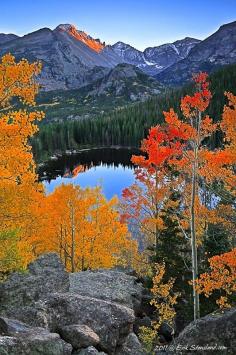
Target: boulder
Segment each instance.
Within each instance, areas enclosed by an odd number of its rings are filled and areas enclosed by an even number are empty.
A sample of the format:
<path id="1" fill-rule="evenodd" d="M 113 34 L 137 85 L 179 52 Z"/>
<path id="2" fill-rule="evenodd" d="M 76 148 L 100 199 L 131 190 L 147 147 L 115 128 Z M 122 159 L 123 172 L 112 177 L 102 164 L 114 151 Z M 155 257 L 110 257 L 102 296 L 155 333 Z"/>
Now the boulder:
<path id="1" fill-rule="evenodd" d="M 71 355 L 72 351 L 72 348 L 70 344 L 66 344 L 63 340 L 61 340 L 58 334 L 50 333 L 44 334 L 40 334 L 37 333 L 33 334 L 27 334 L 27 336 L 18 336 L 14 337 L 8 336 L 0 336 L 0 355 L 61 355 Z"/>
<path id="2" fill-rule="evenodd" d="M 72 346 L 63 341 L 58 334 L 52 333 L 42 328 L 34 328 L 16 320 L 1 317 L 0 320 L 0 355 L 46 355 L 70 355 L 72 351 Z"/>
<path id="3" fill-rule="evenodd" d="M 87 296 L 100 299 L 118 303 L 126 306 L 135 310 L 135 313 L 139 313 L 143 295 L 144 289 L 141 284 L 137 280 L 137 278 L 128 274 L 124 272 L 113 269 L 100 269 L 102 270 L 90 271 L 86 271 L 70 274 L 70 292 L 72 292 L 83 296 Z"/>
<path id="4" fill-rule="evenodd" d="M 95 347 L 91 346 L 89 347 L 88 347 L 77 352 L 73 353 L 73 355 L 105 355 L 107 354 L 103 352 L 99 352 Z"/>
<path id="5" fill-rule="evenodd" d="M 45 300 L 35 303 L 35 309 L 31 308 L 31 314 L 28 308 L 26 313 L 23 309 L 18 314 L 18 318 L 27 323 L 45 327 L 46 328 L 53 332 L 59 332 L 62 327 L 73 324 L 87 325 L 89 327 L 100 337 L 100 345 L 103 350 L 113 354 L 115 349 L 131 331 L 135 319 L 133 310 L 125 306 L 116 303 L 70 293 L 55 293 L 47 296 Z"/>
<path id="6" fill-rule="evenodd" d="M 59 329 L 59 333 L 62 339 L 63 339 L 68 343 L 72 344 L 73 349 L 85 348 L 91 346 L 95 346 L 99 344 L 100 340 L 99 336 L 89 327 L 85 325 L 73 324 L 71 325 L 64 326 Z"/>
<path id="7" fill-rule="evenodd" d="M 49 329 L 47 312 L 42 302 L 43 301 L 40 301 L 36 302 L 30 306 L 22 306 L 18 308 L 14 308 L 10 307 L 0 313 L 8 318 L 13 317 L 18 320 L 25 323 L 30 326 L 37 327 L 42 327 L 46 329 Z"/>
<path id="8" fill-rule="evenodd" d="M 0 317 L 0 335 L 11 335 L 15 333 L 19 333 L 28 332 L 30 328 L 29 326 L 24 323 L 14 319 L 4 318 L 6 317 Z"/>
<path id="9" fill-rule="evenodd" d="M 194 354 L 200 355 L 204 355 L 210 350 L 216 354 L 221 355 L 225 354 L 230 355 L 234 355 L 236 347 L 236 307 L 227 311 L 221 313 L 217 313 L 211 314 L 199 319 L 196 321 L 189 324 L 180 334 L 174 341 L 174 348 L 177 349 L 177 347 L 182 350 L 181 354 L 187 354 L 192 353 L 191 349 L 195 349 Z"/>
<path id="10" fill-rule="evenodd" d="M 101 347 L 106 351 L 113 352 L 117 345 L 130 331 L 135 319 L 133 311 L 129 308 L 115 303 L 94 298 L 73 294 L 56 294 L 50 296 L 45 303 L 49 314 L 51 313 L 50 319 L 51 323 L 50 327 L 53 331 L 62 325 L 75 324 L 77 323 L 89 326 L 93 331 L 97 333 L 100 338 Z"/>
<path id="11" fill-rule="evenodd" d="M 130 333 L 121 347 L 119 348 L 118 349 L 115 354 L 118 355 L 144 355 L 145 353 L 139 340 L 135 334 L 134 333 Z"/>
<path id="12" fill-rule="evenodd" d="M 0 311 L 3 315 L 5 311 L 9 315 L 14 316 L 15 312 L 21 307 L 25 307 L 33 305 L 37 301 L 44 298 L 48 294 L 55 292 L 65 292 L 69 290 L 69 278 L 68 274 L 64 269 L 64 267 L 57 254 L 53 253 L 49 253 L 41 256 L 35 261 L 28 266 L 28 272 L 22 273 L 13 273 L 5 282 L 0 284 Z"/>

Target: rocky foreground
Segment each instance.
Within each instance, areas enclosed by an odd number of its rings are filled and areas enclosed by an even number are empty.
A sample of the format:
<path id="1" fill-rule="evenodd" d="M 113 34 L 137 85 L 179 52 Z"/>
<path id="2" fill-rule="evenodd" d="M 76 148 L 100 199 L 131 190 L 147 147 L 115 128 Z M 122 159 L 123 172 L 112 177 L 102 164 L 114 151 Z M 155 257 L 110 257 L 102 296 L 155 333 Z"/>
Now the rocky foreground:
<path id="1" fill-rule="evenodd" d="M 44 254 L 28 266 L 28 272 L 23 274 L 17 273 L 12 274 L 5 283 L 0 284 L 0 355 L 67 355 L 71 354 L 80 355 L 145 355 L 137 336 L 139 325 L 150 325 L 151 309 L 148 303 L 150 296 L 135 276 L 124 271 L 110 270 L 87 271 L 78 273 L 70 274 L 65 271 L 57 254 Z M 188 350 L 193 346 L 217 346 L 213 354 L 235 354 L 236 348 L 236 310 L 232 309 L 224 314 L 206 316 L 195 323 L 191 323 L 172 343 L 172 347 L 168 347 L 157 349 L 156 354 L 168 353 L 189 354 L 194 352 Z M 169 334 L 164 328 L 162 339 L 167 342 Z M 204 354 L 207 352 L 199 348 L 194 354 Z"/>

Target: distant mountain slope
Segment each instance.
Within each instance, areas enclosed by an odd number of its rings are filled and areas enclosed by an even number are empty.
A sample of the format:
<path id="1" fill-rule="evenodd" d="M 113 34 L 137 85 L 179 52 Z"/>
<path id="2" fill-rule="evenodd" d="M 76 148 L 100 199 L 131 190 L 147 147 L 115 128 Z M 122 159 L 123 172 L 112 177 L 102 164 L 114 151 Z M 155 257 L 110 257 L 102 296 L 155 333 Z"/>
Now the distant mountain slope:
<path id="1" fill-rule="evenodd" d="M 174 64 L 156 76 L 157 79 L 167 85 L 172 86 L 180 86 L 191 78 L 192 74 L 201 71 L 211 72 L 222 66 L 236 62 L 236 21 L 231 23 L 221 26 L 218 31 L 203 41 L 195 45 L 190 51 L 186 58 Z"/>
<path id="2" fill-rule="evenodd" d="M 145 64 L 145 60 L 143 52 L 140 51 L 131 46 L 130 45 L 120 41 L 109 47 L 119 56 L 119 57 L 123 59 L 124 62 L 135 65 L 144 64 Z"/>
<path id="3" fill-rule="evenodd" d="M 129 45 L 122 42 L 118 42 L 111 47 L 116 54 L 122 58 L 124 62 L 132 64 L 137 66 L 147 73 L 151 75 L 157 74 L 165 69 L 171 65 L 179 61 L 187 56 L 189 52 L 200 40 L 192 38 L 186 37 L 185 39 L 174 42 L 154 47 L 150 47 L 146 49 L 142 52 L 136 49 Z"/>
<path id="4" fill-rule="evenodd" d="M 0 45 L 4 43 L 6 43 L 14 39 L 18 38 L 18 36 L 14 34 L 8 34 L 0 33 Z"/>
<path id="5" fill-rule="evenodd" d="M 170 43 L 155 47 L 150 47 L 144 50 L 144 56 L 147 61 L 155 66 L 156 71 L 160 72 L 164 70 L 168 67 L 176 63 L 187 56 L 189 52 L 194 46 L 200 42 L 200 40 L 186 37 L 185 39 L 174 42 L 175 43 Z"/>
<path id="6" fill-rule="evenodd" d="M 79 89 L 75 90 L 43 92 L 37 97 L 37 106 L 46 113 L 46 118 L 45 122 L 51 121 L 78 120 L 84 118 L 95 117 L 102 114 L 110 112 L 120 107 L 136 102 L 144 101 L 164 91 L 164 87 L 153 78 L 147 75 L 133 65 L 123 63 L 118 65 L 114 68 L 102 68 L 97 67 L 91 70 L 92 75 L 98 77 L 91 84 Z"/>
<path id="7" fill-rule="evenodd" d="M 152 95 L 157 94 L 163 91 L 163 86 L 159 83 L 153 78 L 145 74 L 139 69 L 135 66 L 124 63 L 118 65 L 114 68 L 109 71 L 105 76 L 92 84 L 92 89 L 89 93 L 89 95 L 96 96 L 106 95 L 117 96 L 124 96 L 132 101 L 143 101 Z"/>

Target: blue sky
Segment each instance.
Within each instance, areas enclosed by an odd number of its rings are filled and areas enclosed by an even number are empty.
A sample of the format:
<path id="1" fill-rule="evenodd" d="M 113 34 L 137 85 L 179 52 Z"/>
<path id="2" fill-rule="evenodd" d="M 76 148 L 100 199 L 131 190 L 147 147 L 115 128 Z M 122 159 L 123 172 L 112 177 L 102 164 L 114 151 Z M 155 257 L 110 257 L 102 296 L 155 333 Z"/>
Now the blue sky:
<path id="1" fill-rule="evenodd" d="M 53 28 L 62 23 L 71 23 L 77 26 L 78 29 L 84 30 L 91 35 L 102 40 L 109 44 L 115 43 L 120 40 L 130 44 L 139 49 L 143 49 L 149 46 L 153 46 L 183 38 L 187 36 L 203 39 L 217 30 L 220 25 L 229 22 L 236 20 L 236 0 L 197 0 L 193 1 L 189 0 L 148 0 L 144 1 L 136 0 L 43 0 L 0 0 L 0 32 L 9 33 L 9 32 L 21 35 L 28 33 L 43 27 Z"/>

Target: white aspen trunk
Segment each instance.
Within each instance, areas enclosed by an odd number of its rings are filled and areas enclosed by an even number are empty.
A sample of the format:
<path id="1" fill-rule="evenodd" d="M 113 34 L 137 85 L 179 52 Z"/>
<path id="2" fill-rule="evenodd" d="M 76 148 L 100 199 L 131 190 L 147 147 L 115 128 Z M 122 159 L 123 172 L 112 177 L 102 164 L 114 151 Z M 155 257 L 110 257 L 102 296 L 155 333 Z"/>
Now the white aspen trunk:
<path id="1" fill-rule="evenodd" d="M 192 165 L 192 187 L 191 192 L 190 215 L 190 224 L 191 238 L 192 260 L 192 276 L 193 290 L 194 312 L 194 321 L 200 317 L 200 310 L 199 295 L 196 290 L 196 280 L 198 276 L 198 257 L 197 252 L 196 229 L 196 223 L 195 208 L 197 188 L 198 160 L 198 151 L 200 144 L 200 134 L 201 116 L 201 112 L 199 111 L 198 119 L 196 127 L 197 133 L 197 137 L 193 144 L 193 149 L 194 155 Z"/>
<path id="2" fill-rule="evenodd" d="M 156 259 L 158 256 L 158 250 L 159 234 L 159 229 L 157 221 L 158 215 L 158 202 L 156 196 L 155 197 L 155 216 L 156 220 L 155 227 L 155 253 Z M 155 194 L 158 188 L 158 181 L 157 168 L 156 168 L 155 185 L 155 189 L 156 187 Z"/>
<path id="3" fill-rule="evenodd" d="M 191 238 L 192 260 L 192 276 L 193 290 L 194 312 L 194 320 L 198 319 L 200 316 L 199 294 L 196 292 L 196 280 L 198 276 L 198 264 L 197 251 L 196 234 L 195 213 L 195 209 L 196 187 L 196 166 L 195 161 L 193 165 L 192 186 L 191 197 L 190 214 L 190 218 L 191 218 L 190 222 Z"/>

